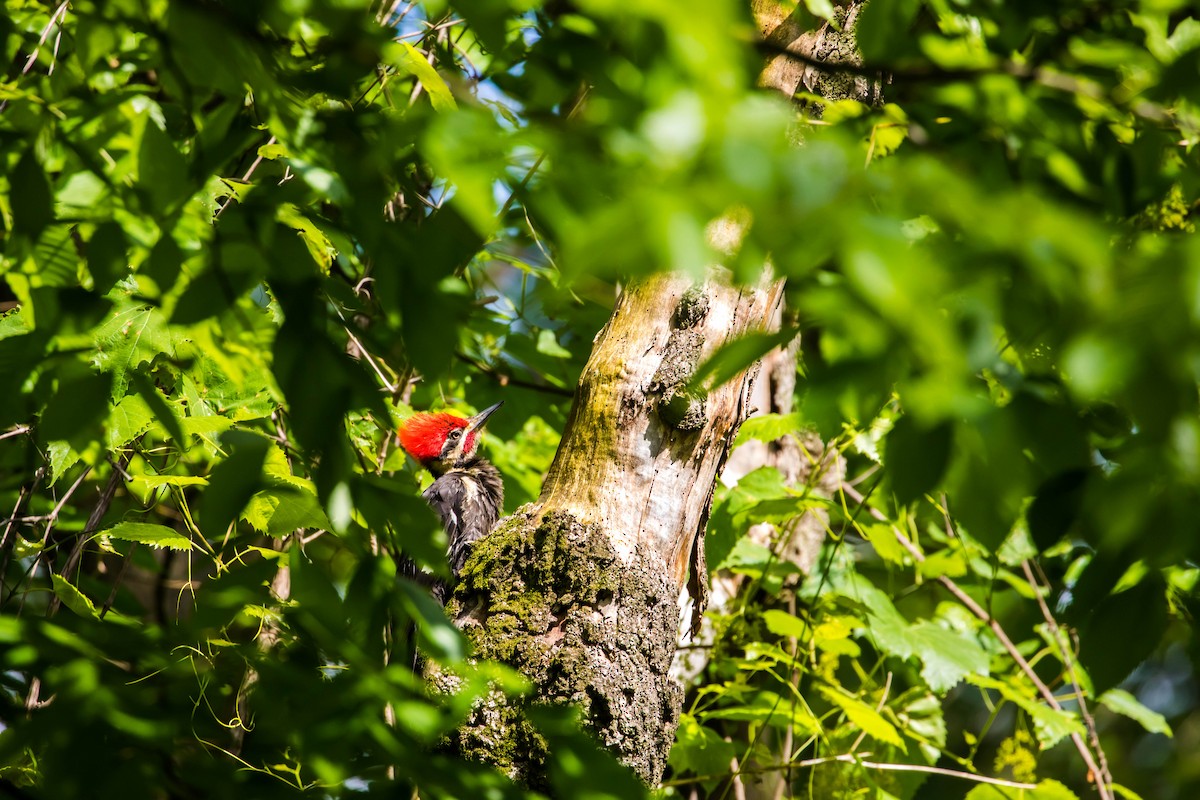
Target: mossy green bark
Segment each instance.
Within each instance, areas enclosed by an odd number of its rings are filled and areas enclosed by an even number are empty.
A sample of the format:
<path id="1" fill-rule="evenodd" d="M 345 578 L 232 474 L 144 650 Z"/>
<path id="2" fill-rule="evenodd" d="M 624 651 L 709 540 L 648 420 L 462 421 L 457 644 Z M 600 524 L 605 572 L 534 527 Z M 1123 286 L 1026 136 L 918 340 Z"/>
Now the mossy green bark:
<path id="1" fill-rule="evenodd" d="M 536 506 L 526 506 L 476 545 L 447 609 L 473 643 L 478 657 L 512 665 L 534 683 L 536 703 L 565 703 L 579 707 L 599 742 L 612 750 L 649 782 L 660 777 L 678 716 L 682 690 L 669 675 L 678 616 L 675 592 L 644 558 L 622 561 L 597 525 L 586 525 L 564 511 L 540 515 Z M 497 696 L 482 705 L 452 739 L 457 752 L 498 766 L 534 788 L 542 784 L 545 744 L 525 719 L 520 703 Z"/>

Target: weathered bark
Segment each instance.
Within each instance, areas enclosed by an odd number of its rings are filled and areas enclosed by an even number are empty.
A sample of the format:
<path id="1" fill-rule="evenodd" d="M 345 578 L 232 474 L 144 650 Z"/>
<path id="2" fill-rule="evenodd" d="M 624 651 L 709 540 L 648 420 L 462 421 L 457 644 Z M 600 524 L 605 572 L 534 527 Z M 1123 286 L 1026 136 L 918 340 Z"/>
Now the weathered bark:
<path id="1" fill-rule="evenodd" d="M 857 48 L 854 31 L 859 15 L 867 0 L 852 0 L 835 4 L 833 19 L 814 31 L 806 30 L 793 17 L 790 7 L 779 0 L 752 0 L 752 9 L 762 40 L 777 52 L 766 64 L 760 74 L 760 85 L 777 90 L 791 97 L 802 91 L 833 101 L 852 98 L 874 106 L 881 102 L 882 75 L 872 79 L 848 70 L 838 71 L 837 64 L 862 67 L 862 58 Z M 813 103 L 812 114 L 819 117 L 824 109 L 820 103 Z"/>
<path id="2" fill-rule="evenodd" d="M 535 683 L 535 702 L 567 702 L 581 707 L 596 737 L 651 783 L 662 775 L 682 701 L 682 690 L 668 673 L 676 643 L 678 597 L 693 569 L 705 586 L 701 540 L 717 476 L 737 429 L 746 416 L 754 369 L 706 393 L 686 388 L 697 366 L 727 341 L 769 325 L 781 300 L 782 281 L 757 288 L 732 288 L 714 276 L 698 284 L 677 276 L 658 276 L 632 283 L 622 294 L 586 365 L 564 435 L 538 501 L 522 508 L 478 545 L 466 565 L 449 608 L 482 657 L 512 664 Z M 537 785 L 542 748 L 519 710 L 496 698 L 476 711 L 453 742 L 460 751 L 503 767 L 513 775 Z"/>

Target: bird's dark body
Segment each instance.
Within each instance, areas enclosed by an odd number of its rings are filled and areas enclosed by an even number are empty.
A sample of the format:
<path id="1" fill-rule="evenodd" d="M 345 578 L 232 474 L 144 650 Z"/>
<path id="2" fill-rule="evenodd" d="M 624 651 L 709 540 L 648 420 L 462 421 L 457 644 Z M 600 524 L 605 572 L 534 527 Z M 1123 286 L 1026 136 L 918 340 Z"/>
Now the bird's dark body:
<path id="1" fill-rule="evenodd" d="M 493 465 L 483 459 L 476 459 L 469 463 L 450 470 L 439 476 L 423 493 L 425 499 L 440 517 L 449 540 L 448 560 L 453 575 L 456 580 L 475 541 L 491 531 L 498 519 L 503 500 L 503 486 L 500 473 Z"/>
<path id="2" fill-rule="evenodd" d="M 494 466 L 477 455 L 482 426 L 486 420 L 502 403 L 497 403 L 469 419 L 446 413 L 417 413 L 402 424 L 398 432 L 402 447 L 432 473 L 435 480 L 423 493 L 424 498 L 438 515 L 448 538 L 448 559 L 452 577 L 450 584 L 427 578 L 436 599 L 444 604 L 456 583 L 474 543 L 488 534 L 498 521 L 503 501 L 503 486 L 500 473 Z M 407 558 L 402 570 L 405 575 L 420 581 L 422 573 Z"/>

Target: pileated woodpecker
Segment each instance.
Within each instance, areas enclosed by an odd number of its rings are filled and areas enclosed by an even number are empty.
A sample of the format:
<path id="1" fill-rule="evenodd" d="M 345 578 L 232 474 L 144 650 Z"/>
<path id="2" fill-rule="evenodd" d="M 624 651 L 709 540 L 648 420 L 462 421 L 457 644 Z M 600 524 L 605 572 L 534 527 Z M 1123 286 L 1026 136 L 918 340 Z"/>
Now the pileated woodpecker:
<path id="1" fill-rule="evenodd" d="M 488 417 L 501 406 L 502 401 L 467 419 L 445 412 L 416 414 L 403 422 L 398 430 L 401 447 L 434 475 L 435 479 L 422 495 L 438 515 L 449 538 L 448 559 L 455 581 L 464 565 L 472 544 L 490 532 L 498 520 L 503 500 L 503 487 L 499 470 L 477 454 L 482 428 Z M 433 593 L 444 603 L 449 587 L 437 585 Z"/>

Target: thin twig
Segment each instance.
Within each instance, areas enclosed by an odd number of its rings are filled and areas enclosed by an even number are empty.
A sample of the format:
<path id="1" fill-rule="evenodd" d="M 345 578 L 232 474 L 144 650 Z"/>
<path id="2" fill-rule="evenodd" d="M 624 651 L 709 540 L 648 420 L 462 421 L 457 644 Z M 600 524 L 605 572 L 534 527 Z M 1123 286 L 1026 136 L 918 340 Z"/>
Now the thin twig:
<path id="1" fill-rule="evenodd" d="M 1060 628 L 1042 594 L 1042 586 L 1035 578 L 1030 560 L 1022 560 L 1022 567 L 1040 608 L 1054 641 L 1058 644 L 1063 663 L 1066 668 L 1081 715 L 1087 729 L 1092 746 L 1095 751 L 1101 772 L 1099 776 L 1104 784 L 1112 784 L 1112 777 L 1104 751 L 1100 743 L 1094 717 L 1088 709 L 1085 694 L 1078 679 L 1070 649 L 1060 638 Z"/>
<path id="2" fill-rule="evenodd" d="M 6 439 L 26 433 L 31 429 L 27 426 L 23 425 L 19 425 L 0 435 L 0 440 Z"/>
<path id="3" fill-rule="evenodd" d="M 258 154 L 256 158 L 248 168 L 242 177 L 240 182 L 248 183 L 253 174 L 264 159 L 264 155 Z M 231 194 L 217 210 L 214 214 L 214 220 L 218 218 L 223 212 L 234 200 L 234 194 L 231 189 Z M 263 147 L 267 147 L 277 142 L 276 136 L 272 135 Z"/>
<path id="4" fill-rule="evenodd" d="M 3 552 L 3 559 L 0 563 L 0 607 L 3 607 L 3 578 L 7 573 L 8 564 L 15 542 L 15 538 L 10 542 L 9 537 L 22 505 L 27 497 L 31 496 L 42 476 L 42 470 L 39 470 L 31 486 L 22 485 L 18 498 L 13 510 L 12 514 L 6 524 L 3 536 L 0 539 L 0 548 Z"/>
<path id="5" fill-rule="evenodd" d="M 495 380 L 502 386 L 511 385 L 536 391 L 572 398 L 576 395 L 573 390 L 547 383 L 537 383 L 512 376 L 498 371 L 486 364 L 470 357 L 460 352 L 456 352 L 455 357 L 487 375 Z"/>
<path id="6" fill-rule="evenodd" d="M 916 764 L 908 764 L 866 761 L 851 753 L 841 755 L 822 757 L 800 760 L 756 768 L 742 770 L 737 774 L 744 775 L 762 774 L 779 771 L 789 771 L 835 763 L 851 763 L 865 768 L 884 771 L 915 772 L 940 775 L 980 783 L 1022 790 L 1037 789 L 1037 784 L 1014 781 L 939 767 Z M 711 774 L 699 776 L 693 776 L 661 782 L 662 787 L 707 781 L 720 780 L 729 778 L 729 774 Z"/>
<path id="7" fill-rule="evenodd" d="M 68 578 L 76 569 L 84 548 L 110 506 L 117 490 L 123 483 L 122 474 L 130 462 L 131 452 L 126 452 L 119 458 L 120 469 L 114 469 L 83 529 L 78 536 L 64 567 L 59 573 Z M 62 604 L 56 593 L 51 599 L 47 611 L 47 618 L 52 617 Z"/>
<path id="8" fill-rule="evenodd" d="M 91 471 L 91 466 L 85 468 L 48 515 L 41 517 L 31 517 L 19 520 L 25 522 L 46 521 L 46 526 L 42 538 L 42 547 L 26 574 L 25 579 L 35 573 L 39 562 L 44 562 L 48 554 L 47 547 L 54 525 L 62 509 Z M 12 591 L 6 599 L 0 605 L 11 600 L 24 579 L 14 586 Z M 8 523 L 9 528 L 15 520 L 15 511 L 14 518 L 10 519 Z M 6 572 L 8 559 L 6 551 L 5 566 Z M 24 608 L 24 596 L 20 607 Z M 5 572 L 0 572 L 1 576 Z"/>
<path id="9" fill-rule="evenodd" d="M 249 708 L 249 698 L 259 679 L 258 671 L 249 663 L 235 699 L 235 716 L 230 725 L 233 742 L 233 753 L 235 757 L 241 751 L 246 733 L 253 729 L 252 714 Z M 289 537 L 273 541 L 274 549 L 282 553 L 276 574 L 272 581 L 270 591 L 273 598 L 281 605 L 290 600 L 291 590 L 290 569 L 286 552 Z M 279 640 L 281 633 L 280 625 L 272 619 L 264 619 L 256 637 L 259 653 L 264 655 L 270 651 Z M 294 538 L 299 538 L 298 530 Z"/>
<path id="10" fill-rule="evenodd" d="M 51 16 L 47 24 L 40 35 L 38 42 L 34 50 L 28 58 L 21 72 L 22 76 L 29 72 L 36 60 L 40 52 L 40 48 L 45 44 L 50 32 L 54 27 L 60 15 L 65 19 L 65 14 L 69 4 L 68 0 L 64 0 Z"/>
<path id="11" fill-rule="evenodd" d="M 103 619 L 111 608 L 115 600 L 118 590 L 122 583 L 137 547 L 138 543 L 133 541 L 128 552 L 124 557 L 119 571 L 114 580 L 111 591 L 108 597 L 99 612 L 99 618 Z"/>

